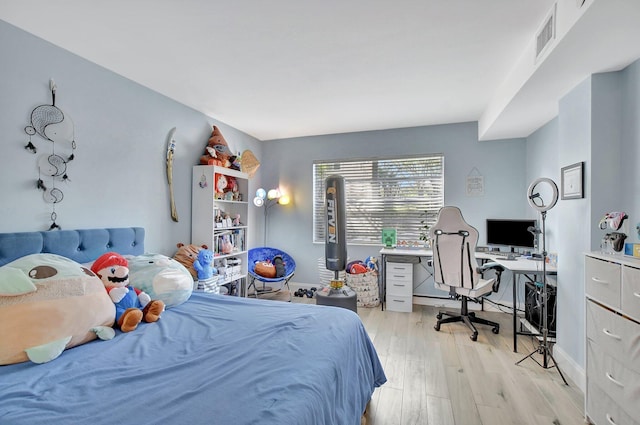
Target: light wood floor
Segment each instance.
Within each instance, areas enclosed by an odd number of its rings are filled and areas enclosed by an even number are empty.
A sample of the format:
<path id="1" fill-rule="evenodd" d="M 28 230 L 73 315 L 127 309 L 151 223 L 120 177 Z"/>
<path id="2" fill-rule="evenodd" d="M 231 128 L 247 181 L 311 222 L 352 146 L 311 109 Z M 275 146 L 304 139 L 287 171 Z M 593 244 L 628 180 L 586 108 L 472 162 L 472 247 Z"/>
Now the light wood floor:
<path id="1" fill-rule="evenodd" d="M 375 346 L 387 377 L 387 382 L 375 391 L 365 416 L 367 425 L 451 425 L 524 425 L 563 425 L 584 424 L 583 393 L 569 380 L 569 387 L 564 384 L 555 368 L 545 369 L 529 358 L 519 365 L 514 364 L 535 349 L 534 341 L 527 337 L 518 337 L 518 353 L 514 353 L 512 343 L 511 316 L 505 313 L 479 312 L 479 316 L 501 323 L 500 333 L 496 335 L 491 332 L 491 327 L 480 326 L 477 342 L 470 341 L 468 328 L 459 323 L 442 325 L 440 333 L 433 329 L 438 308 L 429 306 L 414 305 L 412 314 L 383 311 L 379 308 L 359 308 L 358 312 Z M 315 302 L 311 299 L 293 297 L 293 302 Z"/>

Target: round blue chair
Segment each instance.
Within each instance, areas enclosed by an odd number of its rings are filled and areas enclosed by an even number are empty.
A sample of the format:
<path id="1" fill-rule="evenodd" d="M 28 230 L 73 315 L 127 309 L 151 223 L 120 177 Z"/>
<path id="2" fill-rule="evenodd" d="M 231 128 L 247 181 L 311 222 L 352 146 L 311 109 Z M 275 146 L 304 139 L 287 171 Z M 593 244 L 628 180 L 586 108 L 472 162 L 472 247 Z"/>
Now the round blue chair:
<path id="1" fill-rule="evenodd" d="M 272 247 L 259 247 L 248 250 L 248 272 L 249 282 L 247 288 L 247 294 L 252 287 L 254 295 L 257 299 L 258 295 L 277 292 L 286 287 L 289 292 L 289 299 L 291 302 L 291 291 L 289 285 L 289 280 L 293 277 L 296 266 L 295 260 L 290 255 L 283 251 Z M 260 262 L 267 261 L 273 263 L 276 256 L 281 256 L 285 268 L 283 276 L 278 276 L 273 278 L 269 278 L 258 275 L 255 271 L 255 266 L 256 262 Z M 280 283 L 279 287 L 267 286 L 267 284 Z"/>

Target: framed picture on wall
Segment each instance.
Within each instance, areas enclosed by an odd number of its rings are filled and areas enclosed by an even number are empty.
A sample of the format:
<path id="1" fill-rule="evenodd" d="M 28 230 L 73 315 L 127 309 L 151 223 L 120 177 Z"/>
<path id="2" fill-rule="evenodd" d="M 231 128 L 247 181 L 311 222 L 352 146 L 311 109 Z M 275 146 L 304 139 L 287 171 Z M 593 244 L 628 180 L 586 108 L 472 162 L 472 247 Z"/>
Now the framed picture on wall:
<path id="1" fill-rule="evenodd" d="M 584 198 L 584 190 L 583 186 L 584 180 L 584 162 L 580 162 L 561 168 L 561 199 L 579 199 Z"/>

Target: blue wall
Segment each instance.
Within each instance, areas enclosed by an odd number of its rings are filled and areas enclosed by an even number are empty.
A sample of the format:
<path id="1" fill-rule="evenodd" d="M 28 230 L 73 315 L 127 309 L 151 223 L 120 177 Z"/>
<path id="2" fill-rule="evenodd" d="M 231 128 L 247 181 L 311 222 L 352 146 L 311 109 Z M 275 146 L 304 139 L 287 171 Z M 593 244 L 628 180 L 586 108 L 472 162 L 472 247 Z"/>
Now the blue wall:
<path id="1" fill-rule="evenodd" d="M 607 211 L 626 211 L 629 216 L 624 229 L 633 243 L 639 241 L 634 227 L 640 219 L 640 205 L 637 198 L 639 177 L 636 164 L 640 161 L 640 126 L 638 118 L 640 114 L 640 63 L 636 62 L 622 71 L 592 75 L 564 96 L 559 105 L 559 115 L 527 139 L 528 180 L 543 176 L 550 177 L 561 185 L 560 168 L 579 162 L 585 161 L 585 198 L 576 200 L 560 200 L 555 208 L 548 212 L 548 250 L 558 252 L 558 270 L 557 343 L 554 352 L 562 367 L 580 385 L 584 385 L 585 350 L 584 281 L 584 252 L 598 250 L 602 237 L 606 232 L 598 228 L 598 222 Z"/>
<path id="2" fill-rule="evenodd" d="M 324 256 L 324 245 L 313 243 L 313 198 L 312 164 L 314 160 L 366 158 L 380 158 L 404 155 L 443 153 L 445 158 L 445 204 L 460 206 L 468 222 L 480 230 L 481 238 L 480 243 L 484 242 L 485 219 L 489 217 L 498 218 L 521 218 L 527 216 L 525 173 L 526 168 L 524 139 L 488 142 L 478 142 L 476 122 L 456 124 L 287 139 L 266 142 L 263 152 L 263 182 L 269 187 L 281 185 L 292 195 L 292 206 L 273 208 L 269 212 L 268 233 L 268 243 L 292 253 L 296 253 L 297 270 L 295 280 L 304 283 L 318 283 L 317 259 Z M 466 178 L 475 167 L 484 176 L 485 194 L 480 197 L 466 197 Z M 348 246 L 348 256 L 353 260 L 365 258 L 370 255 L 377 256 L 380 246 Z"/>
<path id="3" fill-rule="evenodd" d="M 233 151 L 251 149 L 260 157 L 260 144 L 256 139 L 157 93 L 5 23 L 0 20 L 0 55 L 2 62 L 0 73 L 0 127 L 3 139 L 3 153 L 0 157 L 1 180 L 0 232 L 46 230 L 50 225 L 51 205 L 43 202 L 42 193 L 35 189 L 38 172 L 36 163 L 41 154 L 50 154 L 51 143 L 36 135 L 32 140 L 40 150 L 36 156 L 23 149 L 29 139 L 23 128 L 28 125 L 31 112 L 38 105 L 51 103 L 49 80 L 54 79 L 57 85 L 56 105 L 73 119 L 78 147 L 73 161 L 69 163 L 68 172 L 71 181 L 58 185 L 64 192 L 64 200 L 56 205 L 57 223 L 67 229 L 95 227 L 142 226 L 147 229 L 146 250 L 173 255 L 178 242 L 190 243 L 191 231 L 191 170 L 204 150 L 213 124 L 219 125 Z M 165 167 L 167 134 L 172 127 L 177 127 L 176 135 L 177 145 L 174 163 L 174 188 L 179 219 L 178 224 L 171 220 Z"/>

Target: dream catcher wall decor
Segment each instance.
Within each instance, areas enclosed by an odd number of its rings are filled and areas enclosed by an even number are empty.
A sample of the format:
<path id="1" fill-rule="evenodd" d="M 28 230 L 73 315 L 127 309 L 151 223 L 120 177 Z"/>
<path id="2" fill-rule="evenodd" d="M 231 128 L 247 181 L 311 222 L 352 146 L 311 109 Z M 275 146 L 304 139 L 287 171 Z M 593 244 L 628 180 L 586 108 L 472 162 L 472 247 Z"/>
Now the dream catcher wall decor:
<path id="1" fill-rule="evenodd" d="M 37 158 L 38 178 L 35 185 L 38 191 L 42 191 L 44 201 L 52 205 L 51 222 L 49 230 L 60 229 L 60 227 L 56 222 L 57 215 L 54 206 L 63 200 L 64 194 L 61 188 L 61 183 L 70 181 L 67 171 L 68 163 L 73 160 L 76 147 L 74 132 L 74 126 L 71 118 L 55 105 L 56 85 L 54 81 L 50 79 L 50 87 L 52 98 L 52 105 L 40 105 L 33 109 L 30 115 L 30 124 L 25 127 L 25 132 L 30 137 L 25 149 L 34 155 L 38 153 L 38 149 L 34 143 L 33 136 L 38 135 L 46 140 L 44 152 Z"/>

